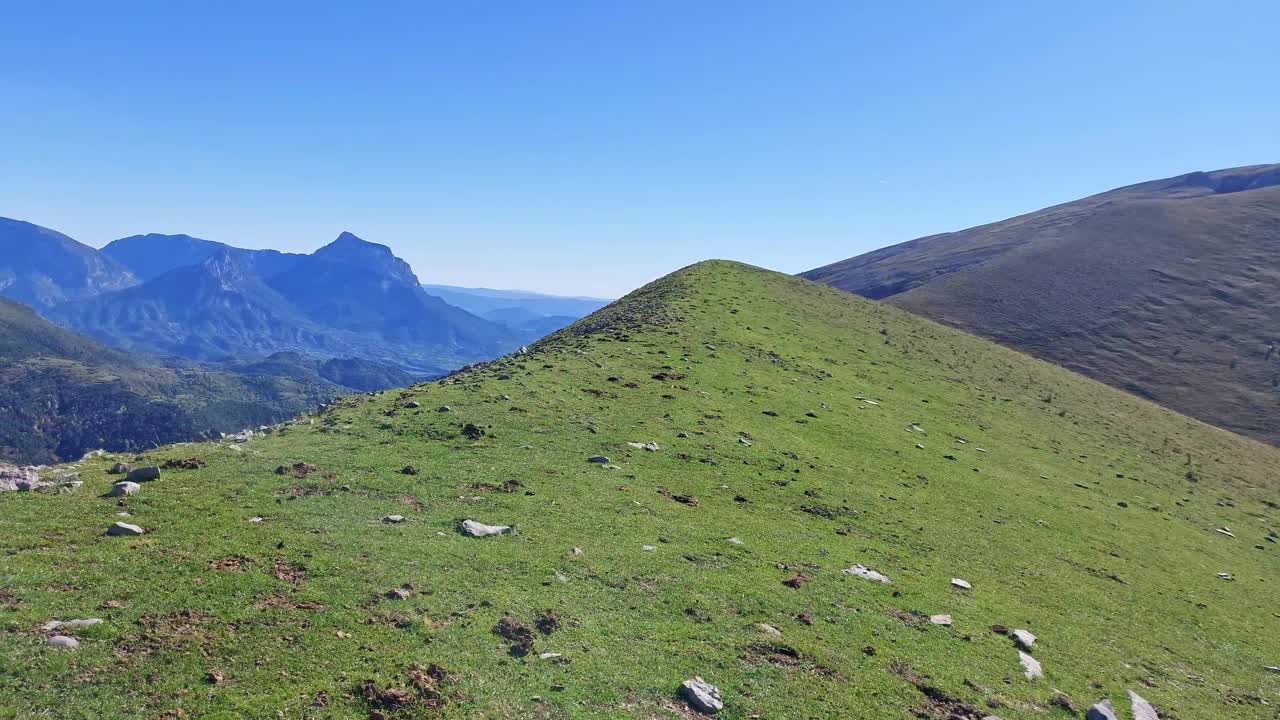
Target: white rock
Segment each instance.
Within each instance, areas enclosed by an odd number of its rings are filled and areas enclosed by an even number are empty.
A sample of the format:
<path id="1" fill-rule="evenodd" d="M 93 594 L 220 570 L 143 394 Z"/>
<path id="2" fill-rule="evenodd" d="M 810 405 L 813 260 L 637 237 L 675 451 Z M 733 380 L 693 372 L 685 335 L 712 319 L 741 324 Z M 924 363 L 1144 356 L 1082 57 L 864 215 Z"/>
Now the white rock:
<path id="1" fill-rule="evenodd" d="M 942 626 L 951 626 L 953 622 L 952 616 L 948 614 L 931 615 L 929 619 L 931 624 Z"/>
<path id="2" fill-rule="evenodd" d="M 107 531 L 107 535 L 114 536 L 136 536 L 144 534 L 144 530 L 139 526 L 121 522 L 116 522 L 109 527 Z"/>
<path id="3" fill-rule="evenodd" d="M 78 619 L 67 621 L 61 621 L 53 620 L 46 623 L 42 626 L 42 630 L 46 632 L 50 632 L 61 629 L 66 629 L 88 627 L 100 624 L 104 622 L 101 618 L 89 618 L 87 619 Z"/>
<path id="4" fill-rule="evenodd" d="M 1033 680 L 1043 677 L 1043 671 L 1041 665 L 1035 658 L 1022 651 L 1018 651 L 1020 661 L 1024 669 L 1024 676 L 1028 679 Z"/>
<path id="5" fill-rule="evenodd" d="M 643 545 L 640 550 L 647 552 L 652 552 L 657 550 L 656 546 L 648 545 Z"/>
<path id="6" fill-rule="evenodd" d="M 1159 716 L 1155 709 L 1150 703 L 1135 692 L 1131 690 L 1126 690 L 1131 703 L 1132 713 L 1135 720 L 1160 720 Z"/>
<path id="7" fill-rule="evenodd" d="M 1104 699 L 1090 707 L 1086 715 L 1086 720 L 1119 720 L 1112 705 L 1108 699 Z"/>
<path id="8" fill-rule="evenodd" d="M 737 545 L 743 545 L 744 541 L 736 537 L 727 538 L 727 542 Z"/>
<path id="9" fill-rule="evenodd" d="M 388 515 L 382 518 L 382 522 L 390 524 L 396 524 L 404 522 L 405 519 L 404 516 L 397 514 L 391 514 L 393 515 Z"/>
<path id="10" fill-rule="evenodd" d="M 54 635 L 46 639 L 46 644 L 48 647 L 62 649 L 75 649 L 79 648 L 80 644 L 76 639 L 68 636 L 60 635 Z"/>
<path id="11" fill-rule="evenodd" d="M 1219 572 L 1221 573 L 1217 573 L 1217 577 L 1221 579 L 1230 581 L 1235 579 L 1230 573 L 1223 572 Z"/>
<path id="12" fill-rule="evenodd" d="M 1022 629 L 1015 629 L 1010 634 L 1015 643 L 1024 650 L 1031 651 L 1034 647 L 1037 637 L 1030 632 Z"/>
<path id="13" fill-rule="evenodd" d="M 889 577 L 877 571 L 870 569 L 861 564 L 857 564 L 842 571 L 845 573 L 884 584 L 892 584 Z"/>
<path id="14" fill-rule="evenodd" d="M 915 446 L 916 448 L 921 450 L 925 449 L 925 446 L 921 444 L 917 443 Z"/>
<path id="15" fill-rule="evenodd" d="M 551 652 L 544 652 L 539 655 L 539 659 L 545 660 L 557 658 L 561 657 L 563 655 L 561 653 Z"/>
<path id="16" fill-rule="evenodd" d="M 783 633 L 777 628 L 767 623 L 757 623 L 756 628 L 763 634 L 771 638 L 779 639 L 783 637 Z"/>
<path id="17" fill-rule="evenodd" d="M 626 443 L 632 448 L 641 449 L 653 452 L 660 450 L 660 448 L 656 442 L 650 441 L 648 442 L 630 442 Z"/>
<path id="18" fill-rule="evenodd" d="M 1236 537 L 1230 529 L 1226 527 L 1222 527 L 1220 528 L 1216 528 L 1216 532 L 1227 536 L 1232 538 Z"/>
<path id="19" fill-rule="evenodd" d="M 681 683 L 680 694 L 694 709 L 707 714 L 714 714 L 725 708 L 722 700 L 720 690 L 716 687 L 708 683 L 699 676 Z"/>
<path id="20" fill-rule="evenodd" d="M 481 537 L 501 535 L 510 531 L 512 527 L 506 526 L 486 525 L 473 520 L 465 520 L 461 525 L 461 529 L 464 534 L 474 537 Z"/>
<path id="21" fill-rule="evenodd" d="M 114 484 L 111 489 L 107 494 L 108 497 L 118 497 L 130 495 L 137 493 L 141 489 L 141 485 L 135 482 L 127 481 L 121 481 Z"/>
<path id="22" fill-rule="evenodd" d="M 148 466 L 134 469 L 127 474 L 126 479 L 128 481 L 137 483 L 150 481 L 159 480 L 161 476 L 160 468 L 156 466 Z"/>
<path id="23" fill-rule="evenodd" d="M 956 588 L 967 590 L 972 588 L 971 584 L 967 581 L 959 578 L 951 578 L 951 585 Z"/>

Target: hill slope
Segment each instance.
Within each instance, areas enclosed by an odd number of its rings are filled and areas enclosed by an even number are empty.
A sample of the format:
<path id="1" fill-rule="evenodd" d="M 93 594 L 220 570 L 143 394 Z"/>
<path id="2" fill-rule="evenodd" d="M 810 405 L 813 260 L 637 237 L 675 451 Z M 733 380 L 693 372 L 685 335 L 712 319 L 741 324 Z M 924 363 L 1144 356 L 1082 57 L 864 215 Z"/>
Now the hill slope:
<path id="1" fill-rule="evenodd" d="M 94 249 L 58 232 L 23 221 L 0 217 L 0 295 L 40 308 L 48 307 L 64 301 L 84 298 L 134 285 L 137 281 L 126 268 Z"/>
<path id="2" fill-rule="evenodd" d="M 989 225 L 903 243 L 804 273 L 805 277 L 898 306 L 996 340 L 1224 427 L 1280 445 L 1280 352 L 1273 351 L 1280 338 L 1280 265 L 1276 261 L 1276 244 L 1280 234 L 1280 164 L 1186 175 L 1127 187 Z"/>
<path id="3" fill-rule="evenodd" d="M 708 262 L 673 273 L 518 354 L 401 392 L 349 398 L 234 450 L 219 444 L 166 448 L 132 459 L 137 464 L 198 457 L 202 469 L 170 472 L 125 501 L 102 499 L 110 457 L 79 464 L 85 488 L 73 495 L 8 494 L 0 498 L 4 622 L 12 631 L 0 649 L 0 706 L 56 717 L 238 717 L 693 718 L 675 694 L 679 683 L 698 674 L 724 691 L 724 718 L 1039 718 L 1068 716 L 1050 703 L 1084 705 L 1134 688 L 1171 717 L 1273 718 L 1280 649 L 1278 547 L 1265 536 L 1280 521 L 1274 474 L 1280 451 L 1192 420 L 1047 364 L 898 310 L 794 278 L 731 263 Z M 101 616 L 104 624 L 71 632 L 83 643 L 75 652 L 44 649 L 43 622 Z M 992 625 L 1030 630 L 1046 679 L 1026 680 L 1014 644 Z M 514 535 L 471 539 L 456 531 L 461 520 L 516 526 Z M 102 536 L 122 510 L 147 533 L 135 538 Z M 887 586 L 842 571 L 860 563 L 893 578 Z M 951 614 L 952 627 L 930 624 L 933 614 Z M 619 469 L 586 461 L 600 453 Z"/>
<path id="4" fill-rule="evenodd" d="M 377 372 L 358 363 L 359 371 L 337 365 L 327 376 L 314 370 L 309 373 L 291 368 L 268 373 L 246 368 L 242 373 L 198 367 L 165 367 L 150 359 L 119 352 L 45 321 L 24 305 L 0 297 L 0 462 L 45 463 L 77 458 L 90 449 L 130 450 L 252 427 L 291 416 L 348 392 L 347 387 L 363 389 L 378 378 Z"/>

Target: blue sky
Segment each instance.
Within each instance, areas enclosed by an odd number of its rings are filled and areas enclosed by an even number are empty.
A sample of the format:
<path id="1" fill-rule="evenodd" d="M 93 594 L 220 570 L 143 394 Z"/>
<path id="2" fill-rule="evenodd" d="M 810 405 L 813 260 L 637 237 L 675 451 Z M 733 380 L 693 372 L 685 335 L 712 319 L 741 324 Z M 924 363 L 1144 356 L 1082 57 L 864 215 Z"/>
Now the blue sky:
<path id="1" fill-rule="evenodd" d="M 428 282 L 534 289 L 567 294 L 616 295 L 692 261 L 726 256 L 792 273 L 917 236 L 972 226 L 1128 183 L 1195 170 L 1280 161 L 1279 2 L 880 3 L 647 0 L 641 2 L 349 3 L 11 3 L 0 31 L 0 214 L 52 227 L 93 245 L 140 232 L 186 233 L 249 247 L 312 250 L 346 229 L 394 248 Z"/>

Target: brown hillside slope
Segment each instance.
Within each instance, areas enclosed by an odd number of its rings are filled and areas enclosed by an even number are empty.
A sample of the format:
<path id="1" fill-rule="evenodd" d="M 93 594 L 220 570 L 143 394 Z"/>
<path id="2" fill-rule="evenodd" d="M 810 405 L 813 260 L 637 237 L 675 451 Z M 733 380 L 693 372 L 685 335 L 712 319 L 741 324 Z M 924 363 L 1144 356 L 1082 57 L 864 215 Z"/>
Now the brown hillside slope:
<path id="1" fill-rule="evenodd" d="M 1280 337 L 1280 164 L 1187 175 L 1135 185 L 981 227 L 919 239 L 803 273 L 804 277 L 895 305 L 990 338 L 1148 398 L 1201 419 L 1275 444 L 1280 443 L 1280 353 L 1271 349 Z"/>

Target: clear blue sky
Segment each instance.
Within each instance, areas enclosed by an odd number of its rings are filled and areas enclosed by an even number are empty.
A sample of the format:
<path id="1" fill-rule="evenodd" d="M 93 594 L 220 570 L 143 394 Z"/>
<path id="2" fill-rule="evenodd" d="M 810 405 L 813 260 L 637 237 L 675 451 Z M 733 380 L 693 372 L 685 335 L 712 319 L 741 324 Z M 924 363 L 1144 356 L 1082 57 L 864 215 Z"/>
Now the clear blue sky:
<path id="1" fill-rule="evenodd" d="M 721 256 L 794 272 L 917 236 L 970 226 L 1132 182 L 1195 170 L 1280 161 L 1280 1 L 912 3 L 586 0 L 582 2 L 366 3 L 8 3 L 0 30 L 0 214 L 56 228 L 92 245 L 142 232 L 186 233 L 250 247 L 313 250 L 346 229 L 391 246 L 428 282 L 527 288 L 570 294 L 616 295 L 696 259 Z"/>

